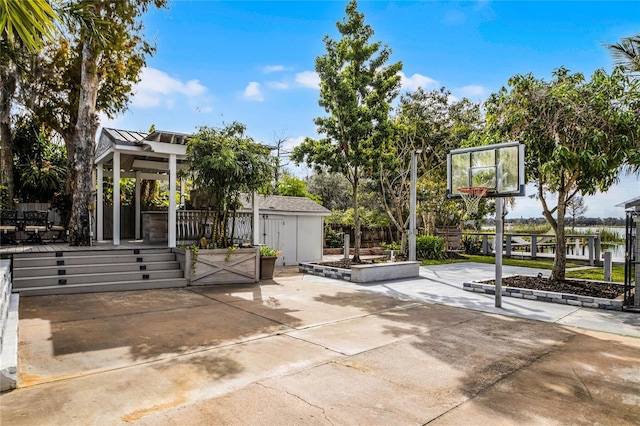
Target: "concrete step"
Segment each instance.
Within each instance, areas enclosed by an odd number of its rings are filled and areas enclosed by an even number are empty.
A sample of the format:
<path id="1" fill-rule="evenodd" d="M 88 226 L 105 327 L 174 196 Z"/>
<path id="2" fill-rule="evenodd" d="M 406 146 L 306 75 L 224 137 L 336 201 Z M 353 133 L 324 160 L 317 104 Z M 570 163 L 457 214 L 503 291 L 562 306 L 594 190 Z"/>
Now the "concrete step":
<path id="1" fill-rule="evenodd" d="M 150 254 L 157 253 L 170 253 L 172 252 L 170 248 L 148 248 L 132 249 L 129 248 L 125 249 L 88 249 L 64 251 L 38 252 L 27 251 L 13 254 L 14 259 L 24 258 L 45 257 L 88 256 L 95 256 L 100 257 L 106 254 L 133 254 L 146 253 Z"/>
<path id="2" fill-rule="evenodd" d="M 138 254 L 109 251 L 105 252 L 100 255 L 89 255 L 87 256 L 73 252 L 58 257 L 50 253 L 49 256 L 37 256 L 29 257 L 25 256 L 17 257 L 14 254 L 13 265 L 14 269 L 46 266 L 77 265 L 109 264 L 118 263 L 147 262 L 153 262 L 170 261 L 175 259 L 175 254 L 170 252 L 156 253 L 143 252 Z"/>
<path id="3" fill-rule="evenodd" d="M 184 278 L 184 272 L 178 268 L 174 270 L 146 271 L 101 273 L 91 274 L 67 275 L 52 275 L 52 276 L 13 278 L 13 285 L 14 291 L 17 289 L 37 287 L 60 286 L 74 284 L 89 284 L 109 282 L 128 281 L 141 281 L 168 278 Z"/>
<path id="4" fill-rule="evenodd" d="M 136 262 L 129 259 L 130 263 L 120 263 L 78 264 L 64 264 L 52 266 L 38 266 L 18 268 L 14 267 L 13 274 L 15 278 L 41 277 L 65 275 L 80 275 L 119 272 L 150 271 L 173 270 L 180 269 L 180 263 L 175 260 L 175 256 L 162 261 L 156 262 Z"/>
<path id="5" fill-rule="evenodd" d="M 183 278 L 168 278 L 164 279 L 144 280 L 94 283 L 88 284 L 77 284 L 36 287 L 13 289 L 22 296 L 56 295 L 61 294 L 88 293 L 100 292 L 129 291 L 166 288 L 175 288 L 186 287 L 188 281 Z"/>
<path id="6" fill-rule="evenodd" d="M 80 293 L 89 292 L 118 291 L 186 286 L 185 275 L 174 253 L 168 248 L 148 249 L 88 250 L 41 253 L 20 253 L 13 256 L 13 291 L 24 295 Z"/>

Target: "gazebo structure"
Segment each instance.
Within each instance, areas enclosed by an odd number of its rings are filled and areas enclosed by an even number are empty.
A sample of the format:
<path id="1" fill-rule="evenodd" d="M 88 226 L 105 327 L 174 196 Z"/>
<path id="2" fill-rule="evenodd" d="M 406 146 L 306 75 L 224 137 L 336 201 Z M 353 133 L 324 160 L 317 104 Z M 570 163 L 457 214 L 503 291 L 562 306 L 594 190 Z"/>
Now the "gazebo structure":
<path id="1" fill-rule="evenodd" d="M 98 187 L 96 205 L 96 237 L 98 241 L 104 240 L 104 177 L 112 177 L 114 182 L 113 193 L 113 245 L 120 245 L 121 233 L 120 213 L 121 208 L 119 183 L 121 178 L 135 178 L 135 238 L 139 240 L 142 236 L 141 227 L 142 219 L 141 202 L 141 179 L 169 181 L 169 205 L 167 213 L 167 247 L 176 247 L 177 212 L 176 193 L 177 195 L 178 170 L 186 167 L 186 144 L 190 135 L 172 132 L 156 131 L 150 133 L 103 128 L 97 145 L 95 162 Z M 258 228 L 257 197 L 253 196 L 253 241 L 259 241 Z M 184 182 L 181 182 L 179 192 L 184 195 Z"/>

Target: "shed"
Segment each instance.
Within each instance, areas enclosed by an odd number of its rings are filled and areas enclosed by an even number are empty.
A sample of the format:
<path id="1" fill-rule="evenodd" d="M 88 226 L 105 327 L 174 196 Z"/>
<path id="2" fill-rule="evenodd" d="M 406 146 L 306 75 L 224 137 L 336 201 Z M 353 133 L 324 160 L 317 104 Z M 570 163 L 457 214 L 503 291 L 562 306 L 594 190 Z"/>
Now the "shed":
<path id="1" fill-rule="evenodd" d="M 323 256 L 324 226 L 324 217 L 330 215 L 330 211 L 307 197 L 275 196 L 258 196 L 259 220 L 259 243 L 282 251 L 277 261 L 276 265 L 295 265 L 301 262 L 321 261 Z M 250 206 L 245 205 L 243 210 L 249 211 Z"/>

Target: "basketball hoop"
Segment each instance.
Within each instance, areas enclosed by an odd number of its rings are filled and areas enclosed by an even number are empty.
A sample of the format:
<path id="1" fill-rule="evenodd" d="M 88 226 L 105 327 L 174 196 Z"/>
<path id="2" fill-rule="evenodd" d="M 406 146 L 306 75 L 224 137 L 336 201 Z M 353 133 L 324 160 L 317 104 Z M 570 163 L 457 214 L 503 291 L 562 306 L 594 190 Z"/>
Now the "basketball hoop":
<path id="1" fill-rule="evenodd" d="M 478 212 L 478 207 L 480 199 L 486 195 L 489 187 L 481 186 L 471 186 L 469 187 L 462 187 L 458 188 L 458 192 L 459 192 L 462 198 L 465 203 L 468 215 L 475 214 Z"/>

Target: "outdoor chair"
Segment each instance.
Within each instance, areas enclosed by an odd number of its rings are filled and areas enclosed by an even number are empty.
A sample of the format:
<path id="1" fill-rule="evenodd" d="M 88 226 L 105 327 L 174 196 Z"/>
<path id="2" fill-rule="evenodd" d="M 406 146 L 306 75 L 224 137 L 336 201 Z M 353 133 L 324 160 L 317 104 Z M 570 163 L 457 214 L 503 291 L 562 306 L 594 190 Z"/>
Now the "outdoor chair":
<path id="1" fill-rule="evenodd" d="M 50 242 L 56 242 L 58 241 L 62 242 L 66 242 L 67 236 L 67 229 L 63 225 L 55 224 L 54 220 L 49 222 L 48 230 L 51 232 L 52 237 Z"/>
<path id="2" fill-rule="evenodd" d="M 23 214 L 24 232 L 29 236 L 25 242 L 25 243 L 29 243 L 29 242 L 41 244 L 43 243 L 42 236 L 43 233 L 47 232 L 48 228 L 48 211 L 25 211 Z"/>
<path id="3" fill-rule="evenodd" d="M 0 213 L 0 238 L 3 243 L 13 244 L 17 244 L 15 236 L 18 229 L 18 212 L 15 210 L 2 210 Z"/>

